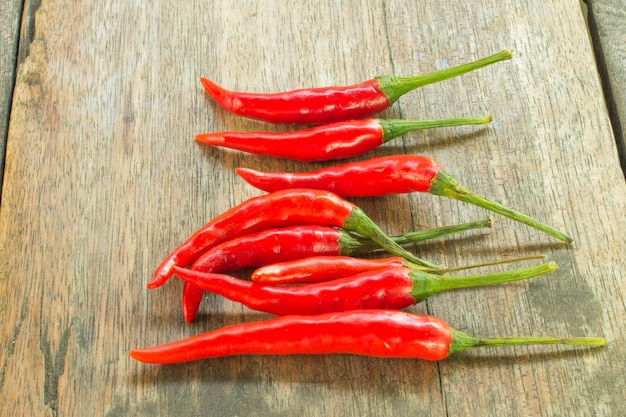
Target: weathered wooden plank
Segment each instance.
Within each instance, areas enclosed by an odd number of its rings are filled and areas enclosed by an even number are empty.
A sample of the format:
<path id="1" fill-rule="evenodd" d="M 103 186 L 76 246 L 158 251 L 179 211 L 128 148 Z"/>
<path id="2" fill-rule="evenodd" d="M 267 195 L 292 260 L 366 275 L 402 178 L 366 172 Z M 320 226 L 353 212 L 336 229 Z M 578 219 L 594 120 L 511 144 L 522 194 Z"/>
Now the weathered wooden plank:
<path id="1" fill-rule="evenodd" d="M 3 1 L 0 7 L 0 190 L 4 171 L 4 157 L 5 153 L 10 111 L 15 75 L 16 61 L 21 13 L 22 2 L 18 0 Z"/>
<path id="2" fill-rule="evenodd" d="M 453 113 L 492 111 L 495 122 L 486 132 L 454 149 L 449 141 L 415 149 L 434 156 L 473 189 L 527 212 L 576 235 L 576 247 L 566 250 L 540 235 L 498 218 L 491 238 L 445 246 L 445 252 L 456 256 L 442 259 L 454 263 L 475 259 L 473 253 L 496 257 L 509 249 L 514 253 L 545 253 L 561 265 L 559 273 L 524 284 L 445 294 L 429 301 L 430 310 L 463 330 L 482 335 L 517 334 L 588 334 L 608 331 L 596 327 L 609 317 L 623 315 L 622 296 L 607 290 L 605 286 L 623 288 L 623 274 L 614 270 L 624 252 L 623 240 L 615 229 L 601 240 L 588 225 L 623 224 L 624 205 L 615 201 L 615 192 L 623 182 L 602 101 L 602 95 L 582 17 L 577 7 L 564 8 L 565 2 L 533 2 L 501 8 L 498 2 L 482 2 L 479 7 L 469 3 L 424 5 L 415 12 L 422 18 L 412 32 L 398 30 L 397 40 L 404 36 L 418 40 L 410 43 L 396 42 L 391 49 L 397 57 L 428 55 L 426 47 L 463 53 L 484 47 L 487 51 L 509 46 L 516 52 L 512 61 L 463 80 L 449 81 L 460 86 L 446 90 L 442 85 L 425 88 L 425 102 L 402 100 L 402 116 L 443 110 Z M 469 353 L 440 364 L 447 412 L 451 415 L 481 415 L 486 410 L 499 415 L 610 415 L 620 408 L 620 401 L 605 393 L 624 389 L 624 378 L 616 375 L 611 364 L 622 361 L 623 353 L 614 345 L 606 352 L 586 352 L 557 361 L 549 349 L 524 349 Z M 474 212 L 456 202 L 441 202 L 441 211 L 462 216 Z M 415 197 L 418 205 L 412 212 L 419 213 L 419 207 L 429 206 L 433 198 Z M 625 330 L 614 328 L 604 335 L 621 341 Z M 610 186 L 603 192 L 605 174 L 613 178 Z M 591 96 L 600 98 L 597 106 L 588 106 Z M 606 206 L 618 209 L 606 218 Z M 493 390 L 492 381 L 502 381 L 499 390 Z M 466 34 L 467 42 L 459 42 L 458 33 Z M 437 95 L 437 102 L 429 102 L 427 94 Z M 544 205 L 553 206 L 548 210 L 532 211 Z M 510 361 L 513 354 L 523 355 L 519 360 Z"/>
<path id="3" fill-rule="evenodd" d="M 626 73 L 626 25 L 626 4 L 619 0 L 589 0 L 590 27 L 599 68 L 604 79 L 604 90 L 618 149 L 623 169 L 626 176 L 626 132 L 624 126 L 626 126 Z"/>
<path id="4" fill-rule="evenodd" d="M 73 5 L 53 0 L 41 4 L 27 58 L 19 68 L 12 114 L 0 224 L 0 347 L 0 415 L 191 415 L 208 412 L 217 415 L 533 415 L 615 415 L 620 409 L 626 381 L 614 364 L 625 362 L 624 243 L 626 192 L 593 58 L 577 2 L 446 2 L 292 2 L 287 9 L 272 2 L 162 2 L 143 3 L 123 1 Z M 179 307 L 180 282 L 173 281 L 150 293 L 144 288 L 158 263 L 175 246 L 208 219 L 258 193 L 236 177 L 231 169 L 241 165 L 270 170 L 305 170 L 312 166 L 201 147 L 192 142 L 195 133 L 220 130 L 284 129 L 238 118 L 221 111 L 203 94 L 197 78 L 207 76 L 229 88 L 252 91 L 276 91 L 308 86 L 355 83 L 383 73 L 412 74 L 461 63 L 511 47 L 515 59 L 408 95 L 382 116 L 412 118 L 492 114 L 495 121 L 487 128 L 459 128 L 414 133 L 367 156 L 416 151 L 434 157 L 466 186 L 572 233 L 578 242 L 569 249 L 540 233 L 497 217 L 493 230 L 418 248 L 421 256 L 452 265 L 541 252 L 562 265 L 559 272 L 532 282 L 442 294 L 410 311 L 436 313 L 461 330 L 487 336 L 509 334 L 600 335 L 610 341 L 606 349 L 517 348 L 468 353 L 438 364 L 408 360 L 391 361 L 347 356 L 226 358 L 174 366 L 145 366 L 127 357 L 128 348 L 165 342 L 222 326 L 266 317 L 210 295 L 196 324 L 184 325 Z M 484 217 L 485 212 L 456 202 L 418 194 L 355 201 L 392 233 Z"/>

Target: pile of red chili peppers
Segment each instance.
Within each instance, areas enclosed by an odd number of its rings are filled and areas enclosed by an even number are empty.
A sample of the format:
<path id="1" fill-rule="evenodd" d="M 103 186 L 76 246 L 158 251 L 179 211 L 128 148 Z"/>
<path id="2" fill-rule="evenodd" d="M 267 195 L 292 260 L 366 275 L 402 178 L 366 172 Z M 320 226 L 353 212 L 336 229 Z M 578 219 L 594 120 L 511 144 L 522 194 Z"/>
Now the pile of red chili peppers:
<path id="1" fill-rule="evenodd" d="M 261 172 L 239 167 L 236 172 L 251 185 L 269 193 L 245 201 L 208 221 L 165 258 L 146 287 L 157 288 L 174 275 L 183 281 L 182 304 L 185 321 L 192 322 L 207 290 L 250 308 L 281 317 L 226 327 L 185 339 L 150 348 L 130 350 L 130 355 L 141 362 L 167 364 L 221 356 L 252 354 L 284 355 L 345 353 L 381 357 L 438 360 L 472 347 L 535 344 L 605 345 L 605 339 L 536 337 L 480 338 L 455 330 L 440 318 L 401 311 L 443 291 L 531 279 L 554 271 L 559 267 L 552 261 L 530 267 L 482 275 L 448 275 L 452 271 L 476 266 L 472 265 L 449 268 L 419 258 L 403 246 L 491 225 L 490 219 L 389 237 L 362 209 L 343 198 L 417 192 L 427 192 L 473 204 L 531 226 L 567 243 L 574 242 L 569 236 L 520 212 L 504 207 L 461 186 L 437 163 L 421 155 L 395 155 L 347 163 L 309 172 Z M 271 123 L 317 125 L 308 129 L 283 133 L 241 132 L 204 133 L 195 137 L 199 143 L 306 162 L 352 158 L 416 129 L 490 123 L 491 117 L 415 121 L 371 119 L 403 96 L 418 87 L 451 78 L 512 57 L 508 50 L 476 61 L 414 77 L 383 76 L 351 86 L 302 89 L 274 94 L 231 92 L 202 77 L 201 81 L 208 95 L 226 111 Z M 233 277 L 226 272 L 257 266 L 249 280 Z M 387 257 L 358 258 L 379 251 L 388 252 Z"/>

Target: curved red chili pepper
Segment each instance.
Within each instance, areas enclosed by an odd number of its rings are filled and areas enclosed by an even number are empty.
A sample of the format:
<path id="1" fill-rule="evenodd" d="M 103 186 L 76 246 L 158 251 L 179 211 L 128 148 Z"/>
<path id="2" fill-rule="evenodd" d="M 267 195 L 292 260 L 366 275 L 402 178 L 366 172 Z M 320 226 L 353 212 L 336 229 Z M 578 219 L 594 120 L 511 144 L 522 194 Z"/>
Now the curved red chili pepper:
<path id="1" fill-rule="evenodd" d="M 284 284 L 309 284 L 349 277 L 367 271 L 393 266 L 400 267 L 405 265 L 405 259 L 398 257 L 391 257 L 379 259 L 366 259 L 343 256 L 317 256 L 295 260 L 269 264 L 256 269 L 251 275 L 251 280 L 258 283 L 275 285 Z"/>
<path id="2" fill-rule="evenodd" d="M 351 162 L 307 172 L 292 173 L 284 172 L 262 172 L 247 168 L 236 168 L 236 173 L 251 185 L 264 191 L 271 192 L 292 188 L 304 187 L 314 189 L 325 189 L 343 196 L 378 196 L 416 192 L 428 192 L 434 179 L 442 169 L 438 163 L 427 157 L 418 155 L 391 155 L 355 162 Z"/>
<path id="3" fill-rule="evenodd" d="M 299 259 L 319 255 L 341 255 L 350 256 L 366 254 L 381 248 L 376 242 L 335 228 L 311 225 L 303 225 L 276 229 L 270 229 L 226 241 L 209 249 L 192 264 L 191 269 L 203 272 L 226 272 L 255 266 L 271 264 L 283 261 Z M 446 236 L 481 227 L 490 227 L 492 224 L 490 218 L 477 221 L 410 233 L 390 238 L 399 245 L 421 242 L 428 239 Z M 204 290 L 186 281 L 182 296 L 182 306 L 184 318 L 188 322 L 192 322 L 196 315 L 204 294 Z M 413 268 L 418 266 L 407 263 Z"/>
<path id="4" fill-rule="evenodd" d="M 299 131 L 278 133 L 268 132 L 219 132 L 196 135 L 196 141 L 208 145 L 225 147 L 256 154 L 299 160 L 305 162 L 344 159 L 359 155 L 375 148 L 393 139 L 413 130 L 476 124 L 485 124 L 491 122 L 491 116 L 476 118 L 459 118 L 421 121 L 368 119 L 337 122 Z"/>
<path id="5" fill-rule="evenodd" d="M 364 259 L 338 255 L 340 256 L 315 256 L 288 261 L 274 263 L 259 267 L 251 275 L 251 280 L 258 283 L 274 285 L 291 284 L 306 284 L 326 282 L 355 275 L 364 272 L 392 266 L 402 266 L 412 269 L 428 270 L 422 268 L 418 268 L 401 258 L 393 257 L 378 259 Z M 543 259 L 544 255 L 536 255 L 499 260 L 436 270 L 437 275 L 455 271 L 536 259 Z"/>
<path id="6" fill-rule="evenodd" d="M 157 269 L 153 278 L 147 285 L 148 288 L 155 288 L 163 284 L 171 276 L 173 266 L 185 266 L 190 264 L 202 253 L 210 247 L 236 237 L 274 227 L 282 227 L 298 224 L 313 224 L 340 227 L 369 238 L 391 253 L 413 262 L 434 268 L 438 266 L 427 263 L 401 247 L 387 236 L 360 208 L 332 193 L 322 190 L 300 189 L 291 189 L 252 198 L 229 210 L 210 221 L 191 236 L 170 254 L 166 258 Z"/>
<path id="7" fill-rule="evenodd" d="M 277 262 L 284 260 L 292 260 L 314 255 L 348 255 L 367 252 L 380 247 L 371 241 L 360 241 L 346 232 L 335 228 L 312 225 L 304 225 L 275 229 L 269 229 L 256 233 L 235 238 L 210 248 L 192 264 L 191 269 L 202 272 L 225 272 Z M 193 321 L 197 313 L 204 294 L 204 290 L 190 282 L 185 282 L 182 295 L 182 306 L 184 319 L 189 323 Z"/>
<path id="8" fill-rule="evenodd" d="M 526 215 L 489 200 L 463 187 L 455 180 L 436 162 L 424 156 L 414 155 L 391 155 L 324 168 L 310 172 L 292 173 L 281 172 L 265 173 L 245 168 L 237 168 L 236 172 L 251 185 L 265 191 L 273 191 L 296 187 L 302 187 L 327 190 L 342 196 L 358 197 L 417 192 L 428 192 L 432 194 L 452 198 L 478 206 L 533 227 L 567 243 L 573 243 L 573 239 L 559 231 Z"/>
<path id="9" fill-rule="evenodd" d="M 239 355 L 343 354 L 349 354 L 387 358 L 411 358 L 437 361 L 444 359 L 451 354 L 475 347 L 506 346 L 528 344 L 564 344 L 590 346 L 604 346 L 607 342 L 601 338 L 550 338 L 546 337 L 478 338 L 453 329 L 444 321 L 433 316 L 413 314 L 401 311 L 375 310 L 358 310 L 311 316 L 285 316 L 263 321 L 240 324 L 224 327 L 185 339 L 145 349 L 132 349 L 129 353 L 132 358 L 142 362 L 156 364 L 172 364 L 216 357 Z"/>
<path id="10" fill-rule="evenodd" d="M 292 124 L 301 124 L 305 125 L 330 123 L 345 120 L 365 118 L 385 110 L 407 92 L 426 85 L 458 76 L 482 67 L 511 58 L 511 51 L 502 51 L 496 54 L 465 64 L 411 77 L 382 76 L 356 85 L 303 89 L 271 94 L 236 92 L 227 90 L 205 78 L 200 78 L 204 89 L 222 108 L 237 115 L 260 120 L 271 123 Z"/>
<path id="11" fill-rule="evenodd" d="M 444 275 L 435 275 L 401 266 L 390 266 L 366 271 L 355 275 L 326 282 L 297 286 L 277 286 L 242 280 L 225 274 L 207 273 L 175 267 L 175 274 L 185 281 L 208 291 L 218 294 L 252 309 L 276 315 L 284 315 L 297 314 L 310 315 L 336 311 L 364 309 L 404 309 L 442 291 L 503 283 L 524 280 L 555 271 L 559 267 L 553 261 L 537 266 L 505 272 L 459 277 Z"/>
<path id="12" fill-rule="evenodd" d="M 338 259 L 339 254 L 348 257 L 370 253 L 383 247 L 372 239 L 357 235 L 348 231 L 328 226 L 321 226 L 309 224 L 268 229 L 235 238 L 221 243 L 210 248 L 194 261 L 191 268 L 203 272 L 212 272 L 229 271 L 294 259 L 324 255 L 333 255 L 329 259 Z M 492 223 L 490 219 L 481 220 L 427 230 L 412 232 L 396 236 L 390 236 L 389 239 L 399 245 L 404 245 L 421 242 L 425 240 L 447 236 L 478 228 L 491 227 Z"/>

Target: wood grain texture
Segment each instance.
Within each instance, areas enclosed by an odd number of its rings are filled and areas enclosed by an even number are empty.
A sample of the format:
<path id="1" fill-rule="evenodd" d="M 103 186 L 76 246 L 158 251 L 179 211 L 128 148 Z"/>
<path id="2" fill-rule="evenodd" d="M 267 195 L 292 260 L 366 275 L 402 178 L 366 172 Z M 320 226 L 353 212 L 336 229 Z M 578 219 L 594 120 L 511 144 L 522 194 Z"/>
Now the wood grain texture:
<path id="1" fill-rule="evenodd" d="M 626 175 L 626 87 L 626 34 L 626 2 L 619 0 L 589 0 L 590 27 L 596 50 L 596 55 L 601 73 L 604 78 L 604 85 L 605 95 L 610 114 L 623 169 Z"/>
<path id="2" fill-rule="evenodd" d="M 0 220 L 0 415 L 70 416 L 181 415 L 424 416 L 472 415 L 531 416 L 613 416 L 622 413 L 626 379 L 618 365 L 626 360 L 626 262 L 624 242 L 626 191 L 593 54 L 577 0 L 541 1 L 412 2 L 408 1 L 291 2 L 288 8 L 272 2 L 128 1 L 70 3 L 50 0 L 40 5 L 27 58 L 19 65 L 10 125 Z M 207 130 L 286 130 L 233 116 L 217 108 L 203 93 L 198 78 L 204 75 L 231 89 L 270 92 L 309 86 L 356 83 L 380 74 L 410 75 L 465 62 L 502 50 L 513 49 L 515 59 L 408 94 L 381 116 L 417 119 L 491 114 L 495 121 L 487 127 L 463 127 L 412 133 L 361 158 L 401 152 L 429 154 L 469 188 L 566 231 L 577 239 L 571 249 L 532 229 L 494 216 L 494 229 L 417 247 L 420 256 L 451 265 L 540 253 L 560 264 L 559 272 L 527 282 L 442 294 L 409 311 L 435 313 L 460 330 L 483 336 L 516 335 L 604 336 L 609 345 L 602 349 L 523 347 L 467 352 L 439 363 L 344 356 L 233 357 L 173 366 L 147 366 L 129 359 L 127 349 L 167 342 L 226 325 L 269 317 L 208 295 L 196 323 L 185 325 L 180 310 L 180 283 L 174 280 L 151 292 L 144 287 L 163 257 L 204 222 L 257 193 L 234 175 L 237 165 L 267 170 L 306 170 L 326 163 L 308 165 L 198 146 L 192 136 Z M 354 199 L 390 233 L 481 218 L 485 211 L 428 194 Z"/>
<path id="3" fill-rule="evenodd" d="M 18 0 L 8 0 L 0 3 L 0 190 L 1 188 L 4 170 L 4 157 L 6 149 L 6 141 L 8 132 L 9 118 L 15 75 L 20 16 L 22 2 Z"/>

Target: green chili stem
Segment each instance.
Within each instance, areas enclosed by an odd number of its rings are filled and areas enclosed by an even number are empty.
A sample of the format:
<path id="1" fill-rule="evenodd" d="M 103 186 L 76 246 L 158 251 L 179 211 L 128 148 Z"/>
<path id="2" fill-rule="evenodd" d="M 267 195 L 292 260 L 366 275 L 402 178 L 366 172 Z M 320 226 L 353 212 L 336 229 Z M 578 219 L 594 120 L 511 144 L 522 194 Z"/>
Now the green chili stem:
<path id="1" fill-rule="evenodd" d="M 442 267 L 421 259 L 405 249 L 395 242 L 387 235 L 359 208 L 355 207 L 350 214 L 344 221 L 343 227 L 348 230 L 351 230 L 371 239 L 383 248 L 395 255 L 403 258 L 418 265 L 421 265 L 427 268 L 438 269 Z"/>
<path id="2" fill-rule="evenodd" d="M 390 239 L 400 245 L 404 245 L 421 242 L 426 240 L 444 237 L 479 228 L 492 227 L 493 222 L 489 217 L 485 219 L 454 225 L 420 231 L 410 232 L 403 235 L 391 236 Z M 352 234 L 343 234 L 340 239 L 343 255 L 349 256 L 366 254 L 381 249 L 381 245 L 370 238 L 356 235 Z M 426 270 L 433 273 L 445 272 L 483 266 L 494 265 L 502 263 L 514 262 L 518 260 L 535 259 L 538 257 L 518 258 L 511 260 L 489 262 L 482 264 L 478 264 L 467 267 L 441 268 L 428 268 L 420 264 L 415 264 L 407 260 L 406 265 L 411 268 Z"/>
<path id="3" fill-rule="evenodd" d="M 518 281 L 532 278 L 552 272 L 558 269 L 558 265 L 554 262 L 548 262 L 543 264 L 531 267 L 509 271 L 479 275 L 461 276 L 434 275 L 418 270 L 410 272 L 413 280 L 413 289 L 411 293 L 416 302 L 420 302 L 433 295 L 447 290 L 460 289 L 481 286 L 494 285 L 502 283 Z"/>
<path id="4" fill-rule="evenodd" d="M 499 214 L 537 229 L 569 244 L 573 244 L 574 240 L 563 233 L 526 215 L 512 209 L 507 208 L 495 202 L 489 200 L 463 187 L 444 170 L 440 170 L 432 180 L 429 193 L 436 195 L 448 197 L 472 204 Z"/>
<path id="5" fill-rule="evenodd" d="M 489 218 L 483 219 L 465 223 L 420 231 L 410 232 L 403 235 L 391 237 L 395 242 L 402 245 L 431 239 L 444 237 L 474 229 L 485 228 L 489 228 L 493 226 L 493 221 Z"/>
<path id="6" fill-rule="evenodd" d="M 449 355 L 471 348 L 478 347 L 516 346 L 519 345 L 534 345 L 557 344 L 599 347 L 607 345 L 605 338 L 585 337 L 564 338 L 546 337 L 508 337 L 480 338 L 472 336 L 457 330 L 453 330 L 453 335 L 449 350 Z"/>
<path id="7" fill-rule="evenodd" d="M 511 59 L 513 53 L 507 49 L 493 55 L 468 63 L 424 74 L 409 77 L 383 76 L 375 78 L 379 84 L 379 89 L 388 97 L 390 105 L 394 103 L 403 95 L 417 88 L 430 84 L 456 77 L 480 68 L 502 61 Z"/>
<path id="8" fill-rule="evenodd" d="M 380 119 L 379 122 L 383 131 L 383 143 L 386 143 L 402 135 L 411 131 L 435 128 L 468 125 L 486 124 L 491 122 L 491 116 L 487 116 L 483 117 L 455 118 L 450 118 L 430 120 L 422 120 L 418 121 L 412 120 L 390 119 Z"/>
<path id="9" fill-rule="evenodd" d="M 498 265 L 517 262 L 531 260 L 542 259 L 546 257 L 543 255 L 529 255 L 531 256 L 518 257 L 507 259 L 503 259 L 492 261 L 459 266 L 453 267 L 448 267 L 437 269 L 432 271 L 427 269 L 417 268 L 426 272 L 441 274 L 446 273 L 470 269 L 480 268 L 481 267 Z M 412 267 L 409 263 L 408 267 Z"/>

